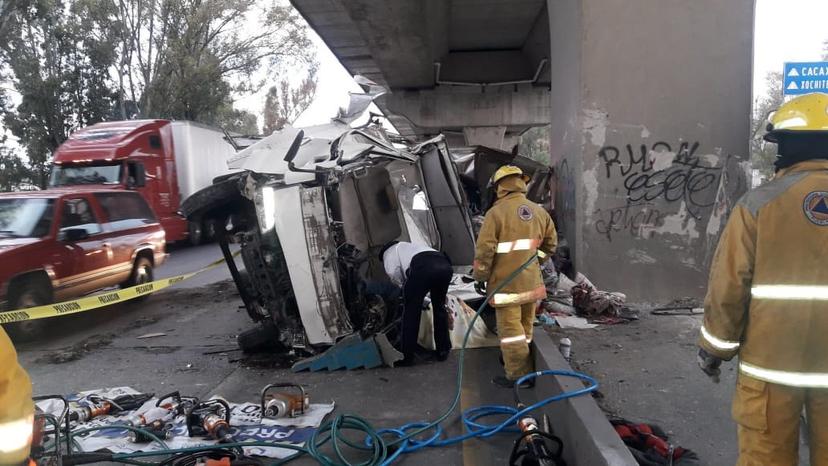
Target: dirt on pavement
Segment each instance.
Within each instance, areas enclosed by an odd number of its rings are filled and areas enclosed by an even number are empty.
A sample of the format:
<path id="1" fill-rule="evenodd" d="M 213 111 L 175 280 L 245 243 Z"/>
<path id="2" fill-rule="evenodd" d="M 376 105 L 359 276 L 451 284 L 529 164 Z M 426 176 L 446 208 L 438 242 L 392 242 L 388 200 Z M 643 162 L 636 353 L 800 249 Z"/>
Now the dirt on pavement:
<path id="1" fill-rule="evenodd" d="M 651 314 L 649 308 L 642 306 L 640 320 L 625 324 L 611 325 L 581 330 L 546 327 L 550 334 L 557 339 L 567 336 L 572 340 L 572 367 L 595 377 L 600 381 L 600 393 L 596 399 L 609 417 L 621 417 L 634 421 L 656 424 L 669 434 L 671 443 L 693 450 L 700 456 L 703 464 L 714 466 L 735 464 L 738 450 L 735 425 L 730 416 L 730 404 L 735 382 L 735 364 L 724 362 L 721 383 L 715 384 L 699 370 L 696 360 L 697 348 L 696 344 L 702 319 L 702 315 L 680 315 L 660 316 Z"/>

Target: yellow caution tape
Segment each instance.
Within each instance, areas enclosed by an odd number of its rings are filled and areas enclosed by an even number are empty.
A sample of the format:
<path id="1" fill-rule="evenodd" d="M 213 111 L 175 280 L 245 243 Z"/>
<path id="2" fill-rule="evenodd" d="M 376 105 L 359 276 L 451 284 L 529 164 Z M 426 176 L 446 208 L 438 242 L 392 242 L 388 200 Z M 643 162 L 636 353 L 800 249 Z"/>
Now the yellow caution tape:
<path id="1" fill-rule="evenodd" d="M 196 275 L 216 267 L 224 263 L 225 259 L 221 258 L 196 271 L 172 277 L 162 279 L 130 287 L 73 300 L 65 301 L 58 303 L 15 310 L 0 312 L 0 324 L 4 324 L 73 314 L 87 311 L 126 301 L 154 293 L 191 278 Z M 237 251 L 233 256 L 238 256 L 241 251 Z"/>

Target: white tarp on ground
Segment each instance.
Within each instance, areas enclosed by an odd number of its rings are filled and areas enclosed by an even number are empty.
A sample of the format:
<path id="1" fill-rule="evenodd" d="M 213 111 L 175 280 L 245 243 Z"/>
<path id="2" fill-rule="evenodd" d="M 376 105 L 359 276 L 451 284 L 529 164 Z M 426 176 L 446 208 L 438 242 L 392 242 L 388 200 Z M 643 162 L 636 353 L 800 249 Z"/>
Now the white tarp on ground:
<path id="1" fill-rule="evenodd" d="M 448 294 L 446 301 L 446 307 L 453 322 L 450 331 L 450 335 L 453 349 L 458 349 L 462 347 L 465 334 L 475 314 L 475 310 L 466 305 L 464 301 L 453 294 Z M 467 348 L 495 347 L 500 345 L 498 337 L 488 329 L 482 318 L 478 318 L 475 322 L 469 337 Z M 429 309 L 424 311 L 421 316 L 420 329 L 417 342 L 423 347 L 431 350 L 435 349 L 433 322 L 433 314 L 430 306 Z"/>
<path id="2" fill-rule="evenodd" d="M 308 412 L 302 416 L 294 418 L 272 419 L 261 419 L 260 406 L 254 403 L 228 403 L 231 408 L 231 422 L 234 438 L 237 442 L 258 441 L 288 443 L 300 446 L 306 442 L 327 415 L 334 410 L 335 404 L 311 404 Z M 79 431 L 86 428 L 112 425 L 113 428 L 98 431 L 75 437 L 81 448 L 87 452 L 105 450 L 116 453 L 128 453 L 140 451 L 155 451 L 161 448 L 157 443 L 133 443 L 128 440 L 128 430 L 116 428 L 118 424 L 123 424 L 131 415 L 142 412 L 150 407 L 154 407 L 158 399 L 153 397 L 137 410 L 122 413 L 117 416 L 103 416 L 82 424 L 73 424 L 72 431 Z M 217 442 L 205 438 L 188 436 L 184 416 L 179 416 L 172 421 L 171 438 L 164 440 L 169 448 L 182 448 L 217 444 Z M 66 397 L 72 407 L 82 406 L 88 403 L 88 396 L 94 395 L 106 398 L 113 398 L 123 395 L 140 393 L 129 387 L 115 387 L 81 392 Z M 245 454 L 253 456 L 265 456 L 273 458 L 283 458 L 292 454 L 293 450 L 281 448 L 255 447 L 245 447 Z M 59 416 L 62 409 L 62 402 L 55 400 L 46 400 L 37 403 L 38 407 L 45 412 Z"/>

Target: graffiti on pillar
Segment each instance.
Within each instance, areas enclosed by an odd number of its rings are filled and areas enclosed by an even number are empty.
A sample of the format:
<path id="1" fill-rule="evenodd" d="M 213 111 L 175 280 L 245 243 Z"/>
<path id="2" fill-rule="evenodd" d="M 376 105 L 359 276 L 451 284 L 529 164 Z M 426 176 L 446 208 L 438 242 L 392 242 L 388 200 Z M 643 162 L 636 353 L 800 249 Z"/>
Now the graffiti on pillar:
<path id="1" fill-rule="evenodd" d="M 719 200 L 720 185 L 727 180 L 723 173 L 735 158 L 728 155 L 723 162 L 718 155 L 700 153 L 701 143 L 680 141 L 674 144 L 662 141 L 649 144 L 628 144 L 620 146 L 608 145 L 601 148 L 597 154 L 605 178 L 614 186 L 620 186 L 619 191 L 626 199 L 623 205 L 607 208 L 597 208 L 594 213 L 594 230 L 611 241 L 614 235 L 625 233 L 635 237 L 650 238 L 670 215 L 680 214 L 686 219 L 683 223 L 700 221 L 709 214 Z M 734 195 L 741 188 L 730 187 Z"/>
<path id="2" fill-rule="evenodd" d="M 597 218 L 594 224 L 595 231 L 604 236 L 611 242 L 614 235 L 623 232 L 635 237 L 648 237 L 653 228 L 661 224 L 667 214 L 656 208 L 653 203 L 636 203 L 628 202 L 624 205 L 608 208 L 596 209 Z"/>

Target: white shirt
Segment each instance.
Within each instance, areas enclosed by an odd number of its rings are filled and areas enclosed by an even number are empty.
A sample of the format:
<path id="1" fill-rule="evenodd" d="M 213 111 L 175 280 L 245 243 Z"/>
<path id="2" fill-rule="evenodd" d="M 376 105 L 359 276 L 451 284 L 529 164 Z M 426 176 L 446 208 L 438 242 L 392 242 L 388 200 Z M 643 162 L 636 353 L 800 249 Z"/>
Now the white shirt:
<path id="1" fill-rule="evenodd" d="M 386 273 L 393 283 L 401 287 L 405 284 L 406 274 L 414 256 L 422 252 L 435 251 L 434 249 L 421 244 L 405 242 L 398 242 L 386 250 L 383 256 L 383 263 Z"/>

